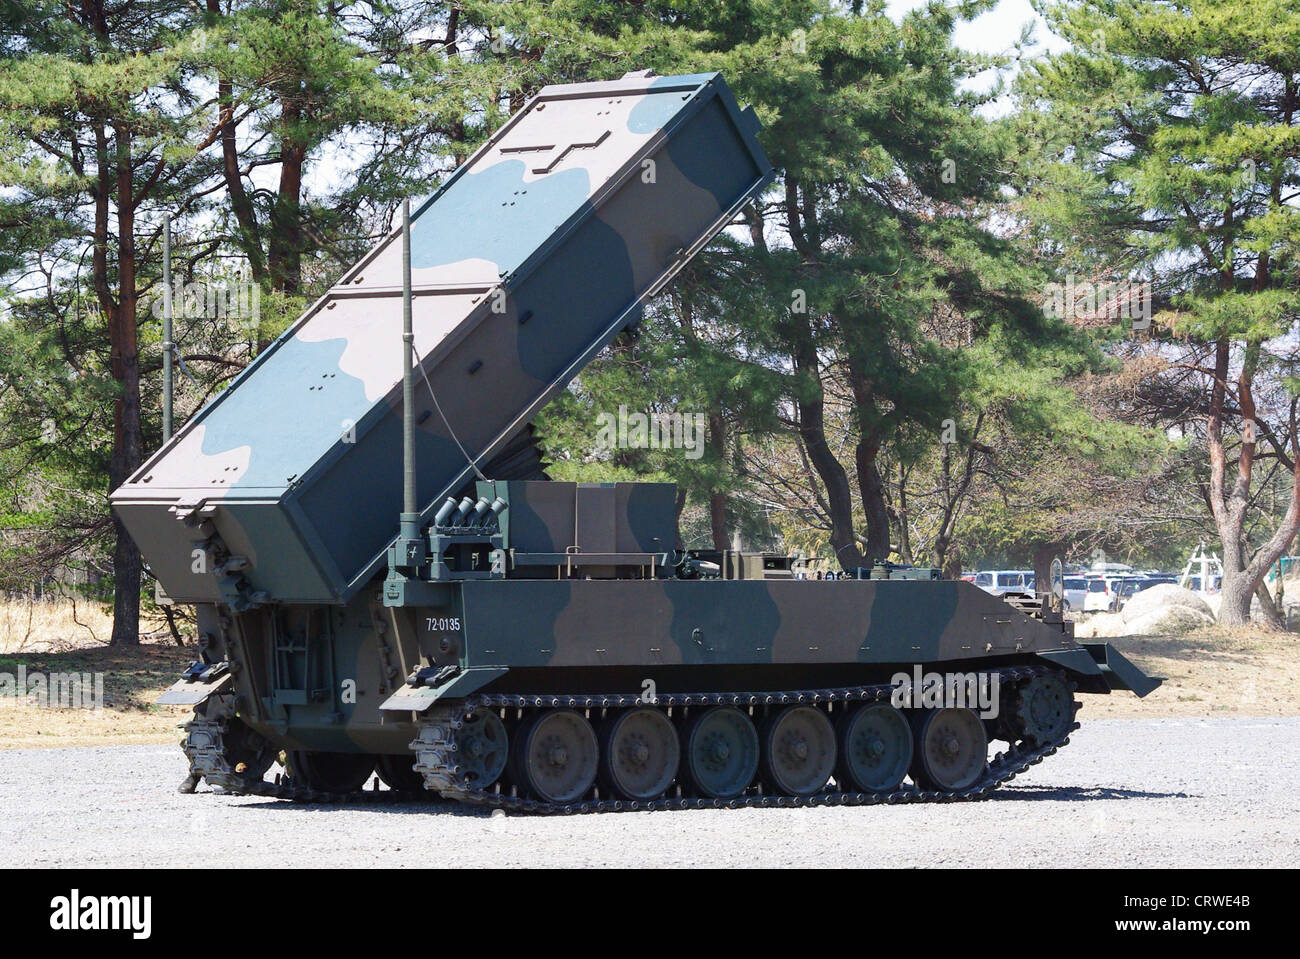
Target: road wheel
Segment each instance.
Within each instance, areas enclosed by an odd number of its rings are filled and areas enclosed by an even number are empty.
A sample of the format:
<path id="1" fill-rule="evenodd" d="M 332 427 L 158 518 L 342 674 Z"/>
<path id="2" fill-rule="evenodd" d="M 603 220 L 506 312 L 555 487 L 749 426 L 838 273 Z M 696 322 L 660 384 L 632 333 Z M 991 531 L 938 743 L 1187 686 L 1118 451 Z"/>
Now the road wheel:
<path id="1" fill-rule="evenodd" d="M 962 708 L 923 710 L 913 718 L 914 750 L 911 772 L 913 780 L 923 788 L 947 791 L 958 791 L 969 787 L 981 777 L 987 765 L 988 740 L 984 724 L 973 710 Z"/>
<path id="2" fill-rule="evenodd" d="M 656 799 L 664 795 L 676 776 L 681 752 L 676 731 L 668 717 L 656 708 L 639 707 L 612 715 L 602 726 L 600 740 L 600 766 L 602 783 L 620 797 L 628 800 L 645 801 Z"/>
<path id="3" fill-rule="evenodd" d="M 558 804 L 569 803 L 582 799 L 592 787 L 597 776 L 599 747 L 596 735 L 587 719 L 574 710 L 555 709 L 545 711 L 521 725 L 516 732 L 511 749 L 515 762 L 515 780 L 534 796 L 545 801 Z"/>
<path id="4" fill-rule="evenodd" d="M 837 751 L 834 728 L 825 713 L 811 706 L 791 706 L 783 709 L 768 718 L 763 725 L 762 748 L 762 770 L 764 783 L 779 794 L 800 796 L 812 795 L 823 790 L 835 768 Z"/>
<path id="5" fill-rule="evenodd" d="M 913 749 L 912 731 L 902 712 L 887 703 L 876 701 L 842 713 L 837 725 L 839 752 L 837 776 L 844 791 L 889 792 L 897 788 L 906 776 L 912 759 Z"/>
<path id="6" fill-rule="evenodd" d="M 424 789 L 423 777 L 414 769 L 415 756 L 410 752 L 398 755 L 379 755 L 376 760 L 376 771 L 380 779 L 394 791 L 417 792 Z"/>
<path id="7" fill-rule="evenodd" d="M 728 799 L 740 796 L 753 781 L 759 765 L 759 739 L 753 723 L 746 713 L 734 707 L 718 706 L 699 711 L 687 721 L 682 732 L 683 770 L 688 790 L 705 798 Z"/>

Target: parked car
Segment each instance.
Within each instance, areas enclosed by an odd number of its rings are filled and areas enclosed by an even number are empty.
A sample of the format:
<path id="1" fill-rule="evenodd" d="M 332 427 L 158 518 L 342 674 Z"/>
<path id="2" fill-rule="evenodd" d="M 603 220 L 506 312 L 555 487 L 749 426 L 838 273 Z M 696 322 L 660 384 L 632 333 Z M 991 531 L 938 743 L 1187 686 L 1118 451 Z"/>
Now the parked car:
<path id="1" fill-rule="evenodd" d="M 1113 580 L 1100 576 L 1087 578 L 1087 592 L 1083 608 L 1085 612 L 1105 612 L 1110 610 L 1110 605 L 1113 599 L 1110 589 L 1110 585 Z"/>
<path id="2" fill-rule="evenodd" d="M 1165 574 L 1149 575 L 1139 582 L 1137 590 L 1139 592 L 1161 584 L 1176 584 L 1178 580 L 1177 575 Z"/>
<path id="3" fill-rule="evenodd" d="M 1084 610 L 1088 580 L 1082 576 L 1064 576 L 1063 581 L 1064 592 L 1063 601 L 1064 610 Z"/>
<path id="4" fill-rule="evenodd" d="M 1111 596 L 1111 603 L 1109 609 L 1112 613 L 1120 611 L 1127 602 L 1135 593 L 1155 584 L 1142 577 L 1125 577 L 1112 583 L 1110 588 Z"/>
<path id="5" fill-rule="evenodd" d="M 1009 591 L 1021 592 L 1026 591 L 1033 592 L 1034 576 L 1033 571 L 1019 570 L 997 570 L 995 571 L 982 571 L 977 573 L 974 581 L 975 585 L 996 596 L 1000 596 Z"/>

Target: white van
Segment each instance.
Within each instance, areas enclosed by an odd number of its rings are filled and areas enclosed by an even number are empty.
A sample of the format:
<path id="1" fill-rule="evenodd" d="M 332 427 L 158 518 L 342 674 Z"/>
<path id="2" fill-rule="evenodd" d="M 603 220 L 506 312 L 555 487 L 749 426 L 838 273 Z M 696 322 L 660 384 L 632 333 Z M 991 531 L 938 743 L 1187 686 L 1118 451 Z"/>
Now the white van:
<path id="1" fill-rule="evenodd" d="M 1082 576 L 1067 576 L 1063 578 L 1064 593 L 1063 600 L 1065 610 L 1084 610 L 1088 587 L 1088 580 Z"/>
<path id="2" fill-rule="evenodd" d="M 1087 592 L 1082 609 L 1086 612 L 1106 612 L 1110 610 L 1112 599 L 1110 592 L 1110 580 L 1100 576 L 1087 578 Z"/>
<path id="3" fill-rule="evenodd" d="M 1000 596 L 1009 591 L 1024 592 L 1033 592 L 1034 576 L 1033 571 L 1019 570 L 999 570 L 977 572 L 974 581 L 975 585 L 995 596 Z"/>

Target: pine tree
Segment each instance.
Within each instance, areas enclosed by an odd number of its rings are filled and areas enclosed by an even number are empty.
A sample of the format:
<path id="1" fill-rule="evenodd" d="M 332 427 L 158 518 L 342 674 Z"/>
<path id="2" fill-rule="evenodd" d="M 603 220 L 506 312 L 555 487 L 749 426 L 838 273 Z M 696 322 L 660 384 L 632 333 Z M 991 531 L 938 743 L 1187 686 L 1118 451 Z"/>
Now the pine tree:
<path id="1" fill-rule="evenodd" d="M 1300 529 L 1300 445 L 1296 423 L 1297 223 L 1294 199 L 1300 180 L 1300 140 L 1297 136 L 1299 11 L 1281 0 L 1247 4 L 1236 0 L 1086 0 L 1046 6 L 1048 21 L 1073 47 L 1028 70 L 1023 79 L 1025 119 L 1037 158 L 1031 209 L 1048 242 L 1070 269 L 1153 283 L 1159 314 L 1137 386 L 1138 415 L 1170 427 L 1190 424 L 1208 453 L 1203 495 L 1224 549 L 1223 623 L 1247 622 L 1252 594 Z M 1257 472 L 1276 463 L 1290 476 L 1289 509 L 1256 550 L 1247 546 L 1246 525 L 1257 509 Z"/>
<path id="2" fill-rule="evenodd" d="M 141 403 L 143 299 L 152 281 L 148 260 L 159 239 L 159 208 L 194 200 L 193 159 L 215 136 L 190 85 L 195 55 L 192 6 L 180 0 L 139 5 L 114 5 L 88 0 L 76 6 L 47 2 L 29 4 L 20 23 L 8 25 L 0 68 L 0 160 L 4 182 L 18 192 L 10 211 L 16 222 L 6 229 L 6 249 L 30 269 L 45 270 L 45 309 L 30 301 L 18 307 L 27 328 L 7 330 L 34 351 L 17 355 L 50 364 L 11 373 L 6 386 L 22 395 L 19 405 L 36 414 L 44 403 L 43 428 L 33 436 L 29 424 L 14 423 L 6 442 L 13 447 L 51 445 L 51 423 L 56 447 L 79 424 L 91 419 L 80 403 L 105 394 L 95 385 L 62 390 L 66 410 L 55 409 L 57 389 L 43 402 L 31 391 L 61 374 L 111 388 L 111 434 L 103 495 L 123 482 L 141 464 L 146 448 Z M 141 574 L 140 553 L 120 523 L 113 518 L 114 643 L 137 643 Z M 76 315 L 76 337 L 70 332 L 69 315 Z M 101 500 L 100 517 L 108 519 L 106 503 Z"/>

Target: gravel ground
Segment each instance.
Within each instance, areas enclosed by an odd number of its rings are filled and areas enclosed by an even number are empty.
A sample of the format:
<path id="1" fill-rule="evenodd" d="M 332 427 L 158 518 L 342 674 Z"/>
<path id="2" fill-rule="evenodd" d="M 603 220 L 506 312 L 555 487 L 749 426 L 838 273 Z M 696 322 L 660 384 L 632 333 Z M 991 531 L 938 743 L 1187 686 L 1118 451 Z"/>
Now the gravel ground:
<path id="1" fill-rule="evenodd" d="M 985 802 L 894 807 L 668 812 L 556 818 L 490 815 L 444 803 L 380 807 L 303 807 L 261 798 L 221 796 L 204 788 L 190 797 L 175 792 L 186 766 L 177 747 L 147 746 L 0 751 L 0 848 L 6 849 L 5 866 L 538 866 L 1032 866 L 1157 866 L 1216 867 L 1291 866 L 1300 836 L 1300 718 L 1233 719 L 1087 720 L 1066 749 L 1023 774 Z"/>

